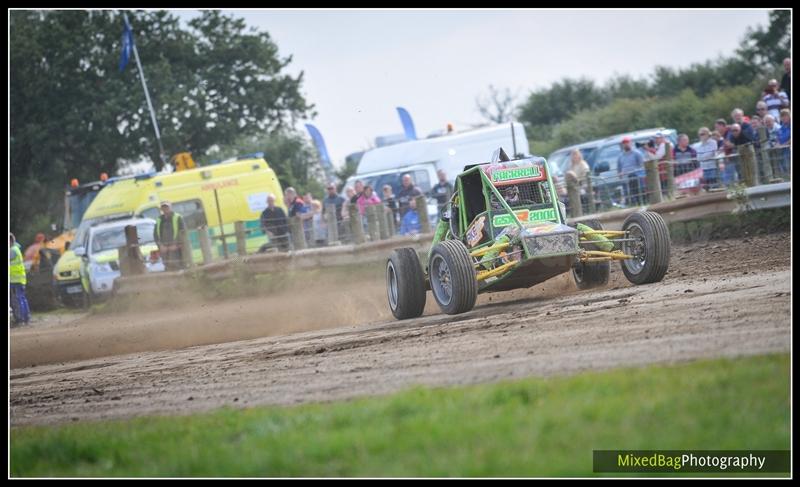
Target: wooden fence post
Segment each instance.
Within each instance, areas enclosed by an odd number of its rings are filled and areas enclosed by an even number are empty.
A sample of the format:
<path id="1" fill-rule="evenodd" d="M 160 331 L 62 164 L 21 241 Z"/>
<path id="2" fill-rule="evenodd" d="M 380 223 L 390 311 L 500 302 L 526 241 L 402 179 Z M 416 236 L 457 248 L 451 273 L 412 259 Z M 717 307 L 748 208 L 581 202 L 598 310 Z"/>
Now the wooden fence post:
<path id="1" fill-rule="evenodd" d="M 570 204 L 570 217 L 578 217 L 582 216 L 582 207 L 580 197 L 580 191 L 578 182 L 572 175 L 565 177 L 569 204 Z"/>
<path id="2" fill-rule="evenodd" d="M 663 162 L 665 163 L 666 167 L 667 193 L 666 197 L 669 201 L 675 198 L 675 167 L 672 155 L 672 144 L 666 141 L 665 146 L 665 153 Z"/>
<path id="3" fill-rule="evenodd" d="M 244 222 L 240 221 L 236 221 L 234 224 L 236 241 L 237 249 L 237 253 L 241 256 L 246 256 L 247 252 L 246 247 L 246 234 L 244 224 Z"/>
<path id="4" fill-rule="evenodd" d="M 200 245 L 203 258 L 203 263 L 206 264 L 210 263 L 213 259 L 212 254 L 211 240 L 209 236 L 207 226 L 203 225 L 197 230 L 198 234 L 198 238 Z"/>
<path id="5" fill-rule="evenodd" d="M 352 237 L 352 244 L 363 244 L 365 241 L 363 226 L 361 217 L 356 204 L 348 204 L 347 208 L 348 208 L 351 233 Z"/>
<path id="6" fill-rule="evenodd" d="M 289 218 L 290 227 L 294 250 L 301 250 L 306 248 L 306 243 L 305 234 L 304 230 L 303 223 L 299 216 L 295 216 Z"/>
<path id="7" fill-rule="evenodd" d="M 378 205 L 369 205 L 365 207 L 365 211 L 368 223 L 368 228 L 371 241 L 376 241 L 380 239 L 379 218 L 378 212 L 379 210 Z"/>
<path id="8" fill-rule="evenodd" d="M 641 198 L 650 204 L 660 203 L 662 200 L 662 196 L 660 182 L 660 177 L 658 167 L 658 161 L 654 160 L 645 161 L 646 178 L 647 196 L 649 196 L 649 200 L 646 198 Z M 625 182 L 626 188 L 627 186 L 627 182 Z"/>
<path id="9" fill-rule="evenodd" d="M 420 233 L 426 234 L 431 232 L 431 230 L 428 212 L 427 204 L 427 200 L 424 195 L 416 196 L 416 208 L 418 215 L 420 226 Z"/>
<path id="10" fill-rule="evenodd" d="M 329 204 L 325 206 L 325 216 L 327 228 L 327 245 L 339 245 L 338 226 L 338 221 L 336 209 L 336 204 Z"/>

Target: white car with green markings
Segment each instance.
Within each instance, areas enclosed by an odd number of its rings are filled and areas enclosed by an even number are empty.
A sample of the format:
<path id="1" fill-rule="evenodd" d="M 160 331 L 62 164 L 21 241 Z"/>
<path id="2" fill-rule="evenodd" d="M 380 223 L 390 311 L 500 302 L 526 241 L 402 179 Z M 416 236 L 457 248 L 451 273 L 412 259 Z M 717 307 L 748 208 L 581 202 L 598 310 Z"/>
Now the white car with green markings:
<path id="1" fill-rule="evenodd" d="M 80 271 L 82 287 L 93 299 L 105 296 L 111 293 L 114 287 L 114 282 L 120 275 L 118 248 L 126 246 L 125 228 L 132 225 L 136 227 L 140 249 L 148 272 L 158 272 L 166 270 L 162 261 L 157 254 L 157 246 L 154 241 L 154 230 L 156 222 L 151 219 L 135 218 L 104 223 L 90 228 L 83 243 L 74 249 L 76 255 L 80 257 L 82 261 Z"/>

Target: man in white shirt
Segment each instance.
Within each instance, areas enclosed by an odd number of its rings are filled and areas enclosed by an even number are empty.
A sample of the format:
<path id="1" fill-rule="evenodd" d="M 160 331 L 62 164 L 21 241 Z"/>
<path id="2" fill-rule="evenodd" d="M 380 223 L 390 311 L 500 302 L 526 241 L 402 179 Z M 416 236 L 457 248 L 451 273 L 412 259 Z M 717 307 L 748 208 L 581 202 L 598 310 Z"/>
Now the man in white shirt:
<path id="1" fill-rule="evenodd" d="M 710 186 L 716 185 L 718 181 L 718 173 L 716 156 L 717 150 L 717 143 L 710 136 L 710 130 L 706 127 L 701 127 L 698 131 L 699 141 L 692 146 L 697 154 L 697 158 L 700 163 L 700 167 L 703 171 L 703 183 L 704 189 L 708 190 Z"/>
<path id="2" fill-rule="evenodd" d="M 649 152 L 648 150 L 647 157 L 648 160 L 662 160 L 666 153 L 666 143 L 665 138 L 662 132 L 657 132 L 655 136 L 655 152 Z"/>

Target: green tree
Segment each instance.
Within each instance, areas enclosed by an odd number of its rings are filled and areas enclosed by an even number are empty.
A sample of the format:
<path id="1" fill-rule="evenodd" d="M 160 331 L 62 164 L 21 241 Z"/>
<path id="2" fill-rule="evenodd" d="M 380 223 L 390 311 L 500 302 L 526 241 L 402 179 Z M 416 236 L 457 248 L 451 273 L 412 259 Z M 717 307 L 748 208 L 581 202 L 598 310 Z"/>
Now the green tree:
<path id="1" fill-rule="evenodd" d="M 554 83 L 550 87 L 533 91 L 519 109 L 519 119 L 532 126 L 536 126 L 556 123 L 561 121 L 578 111 L 593 107 L 601 102 L 603 98 L 602 90 L 596 86 L 595 82 L 587 78 L 569 79 Z"/>
<path id="2" fill-rule="evenodd" d="M 765 72 L 776 71 L 784 59 L 791 56 L 791 10 L 774 10 L 769 13 L 769 25 L 765 28 L 761 26 L 748 29 L 741 46 L 737 51 L 737 55 L 748 64 Z"/>
<path id="3" fill-rule="evenodd" d="M 158 169 L 163 165 L 133 58 L 122 74 L 118 68 L 123 23 L 119 11 L 11 11 L 9 16 L 10 152 L 11 229 L 23 235 L 42 229 L 27 229 L 37 215 L 48 215 L 57 222 L 63 207 L 63 191 L 70 179 L 95 180 L 101 172 L 112 174 L 122 161 L 151 160 Z M 241 136 L 279 130 L 294 123 L 297 118 L 314 116 L 313 108 L 300 93 L 304 74 L 294 76 L 284 73 L 292 57 L 280 57 L 278 49 L 267 33 L 246 30 L 243 20 L 206 10 L 185 29 L 174 15 L 164 11 L 136 12 L 128 13 L 149 86 L 167 155 L 189 150 L 199 159 L 213 145 L 228 144 Z"/>
<path id="4" fill-rule="evenodd" d="M 533 151 L 544 154 L 563 146 L 613 134 L 648 127 L 667 126 L 693 134 L 697 123 L 708 125 L 716 118 L 729 118 L 731 109 L 738 106 L 747 111 L 752 110 L 767 79 L 776 75 L 784 58 L 789 56 L 791 43 L 791 19 L 789 10 L 769 12 L 769 26 L 748 29 L 738 49 L 731 49 L 728 55 L 718 59 L 676 67 L 657 66 L 649 77 L 636 79 L 625 75 L 616 76 L 600 87 L 588 79 L 568 79 L 532 92 L 518 109 L 519 119 L 525 124 Z"/>

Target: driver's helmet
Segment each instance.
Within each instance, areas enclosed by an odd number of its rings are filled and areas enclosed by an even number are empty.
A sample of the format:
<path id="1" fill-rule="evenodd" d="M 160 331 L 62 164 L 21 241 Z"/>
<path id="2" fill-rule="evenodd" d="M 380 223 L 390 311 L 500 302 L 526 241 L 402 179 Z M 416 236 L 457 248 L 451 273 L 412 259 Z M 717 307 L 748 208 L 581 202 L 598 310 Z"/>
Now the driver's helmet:
<path id="1" fill-rule="evenodd" d="M 509 206 L 518 204 L 520 201 L 520 193 L 518 185 L 513 185 L 506 188 L 502 191 L 503 196 Z"/>

